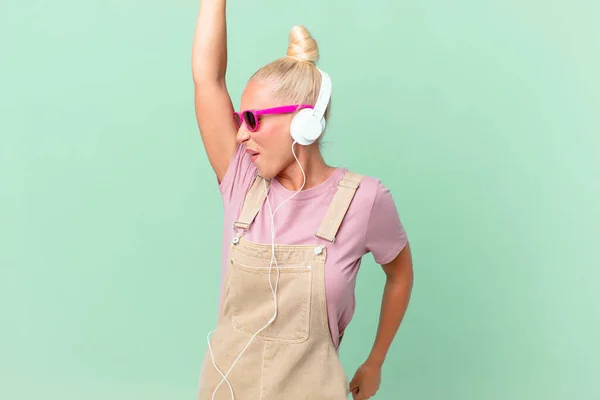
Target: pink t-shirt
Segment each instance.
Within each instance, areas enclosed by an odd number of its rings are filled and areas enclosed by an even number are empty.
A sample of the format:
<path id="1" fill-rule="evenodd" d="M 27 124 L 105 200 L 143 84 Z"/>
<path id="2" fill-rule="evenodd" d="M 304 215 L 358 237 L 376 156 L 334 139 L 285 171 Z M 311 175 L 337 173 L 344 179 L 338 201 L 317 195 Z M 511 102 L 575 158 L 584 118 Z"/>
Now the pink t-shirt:
<path id="1" fill-rule="evenodd" d="M 364 176 L 337 234 L 335 242 L 327 245 L 327 256 L 325 266 L 325 280 L 327 309 L 331 334 L 336 347 L 355 310 L 355 283 L 362 256 L 371 252 L 377 264 L 384 264 L 393 260 L 407 243 L 407 236 L 399 218 L 397 210 L 389 190 L 378 179 Z M 277 210 L 274 220 L 276 244 L 316 244 L 314 235 L 322 222 L 337 189 L 337 184 L 347 170 L 343 168 L 336 168 L 332 175 L 320 185 L 301 191 Z M 233 225 L 239 215 L 247 191 L 255 179 L 257 171 L 243 145 L 239 144 L 219 188 L 223 199 L 224 213 L 222 281 L 227 267 L 227 257 L 233 233 Z M 271 245 L 270 214 L 265 201 L 249 230 L 243 233 L 248 240 Z M 296 192 L 287 189 L 274 178 L 269 193 L 269 200 L 272 210 Z"/>

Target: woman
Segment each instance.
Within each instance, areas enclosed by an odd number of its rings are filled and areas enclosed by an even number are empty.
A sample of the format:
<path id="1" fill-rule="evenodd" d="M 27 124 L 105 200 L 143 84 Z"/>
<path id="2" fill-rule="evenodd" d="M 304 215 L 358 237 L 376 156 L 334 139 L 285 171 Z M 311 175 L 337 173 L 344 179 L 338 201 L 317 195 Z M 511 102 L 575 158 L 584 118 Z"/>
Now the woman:
<path id="1" fill-rule="evenodd" d="M 409 245 L 390 193 L 379 180 L 326 164 L 318 147 L 328 115 L 331 83 L 328 75 L 316 67 L 318 45 L 303 26 L 292 27 L 287 55 L 263 67 L 250 78 L 242 95 L 239 111 L 235 113 L 225 83 L 227 61 L 225 0 L 203 0 L 200 7 L 193 48 L 193 72 L 197 121 L 210 163 L 216 175 L 224 206 L 224 222 L 222 280 L 218 322 L 214 333 L 208 338 L 209 347 L 201 372 L 198 399 L 228 399 L 343 400 L 351 393 L 355 399 L 369 399 L 379 388 L 383 362 L 405 312 L 412 287 L 412 264 Z M 343 332 L 353 316 L 355 281 L 362 256 L 370 251 L 387 275 L 377 336 L 370 355 L 349 382 L 337 357 Z"/>

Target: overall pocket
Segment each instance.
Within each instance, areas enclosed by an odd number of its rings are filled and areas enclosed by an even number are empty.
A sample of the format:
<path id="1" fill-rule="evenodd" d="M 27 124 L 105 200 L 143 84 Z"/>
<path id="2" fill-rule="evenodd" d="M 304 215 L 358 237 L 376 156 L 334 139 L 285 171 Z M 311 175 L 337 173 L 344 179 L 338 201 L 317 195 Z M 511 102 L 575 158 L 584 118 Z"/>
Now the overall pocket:
<path id="1" fill-rule="evenodd" d="M 310 321 L 310 312 L 312 289 L 312 273 L 311 264 L 307 263 L 279 264 L 279 279 L 277 283 L 277 267 L 273 264 L 270 275 L 272 287 L 276 289 L 277 313 L 275 321 L 261 331 L 257 336 L 265 340 L 281 342 L 296 343 L 305 341 L 309 337 Z M 251 336 L 264 327 L 273 316 L 275 309 L 275 301 L 269 281 L 269 264 L 255 266 L 245 265 L 232 258 L 229 285 L 229 293 L 231 301 L 232 324 L 235 330 Z"/>

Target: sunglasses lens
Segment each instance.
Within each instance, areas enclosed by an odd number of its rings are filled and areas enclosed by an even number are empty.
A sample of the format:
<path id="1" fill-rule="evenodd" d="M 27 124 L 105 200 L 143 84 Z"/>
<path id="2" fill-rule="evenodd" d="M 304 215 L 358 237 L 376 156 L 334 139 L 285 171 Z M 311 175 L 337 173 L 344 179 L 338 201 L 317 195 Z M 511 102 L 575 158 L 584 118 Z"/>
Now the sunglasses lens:
<path id="1" fill-rule="evenodd" d="M 255 130 L 257 126 L 257 121 L 253 113 L 246 111 L 248 112 L 244 112 L 243 116 L 246 123 L 251 130 Z"/>
<path id="2" fill-rule="evenodd" d="M 234 113 L 234 119 L 237 129 L 239 129 L 241 127 L 242 121 L 237 113 Z"/>

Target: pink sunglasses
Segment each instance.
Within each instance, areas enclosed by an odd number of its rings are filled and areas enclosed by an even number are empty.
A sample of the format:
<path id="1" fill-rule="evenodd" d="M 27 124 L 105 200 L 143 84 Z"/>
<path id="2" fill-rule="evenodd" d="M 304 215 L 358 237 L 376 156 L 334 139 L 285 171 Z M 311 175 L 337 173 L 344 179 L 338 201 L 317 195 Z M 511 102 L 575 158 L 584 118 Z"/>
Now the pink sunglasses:
<path id="1" fill-rule="evenodd" d="M 295 112 L 295 111 L 307 108 L 314 108 L 310 105 L 305 104 L 301 105 L 293 105 L 283 106 L 259 110 L 248 110 L 240 112 L 234 112 L 233 115 L 237 128 L 239 129 L 243 122 L 249 131 L 254 132 L 258 130 L 259 126 L 259 116 L 271 114 L 283 114 Z"/>

